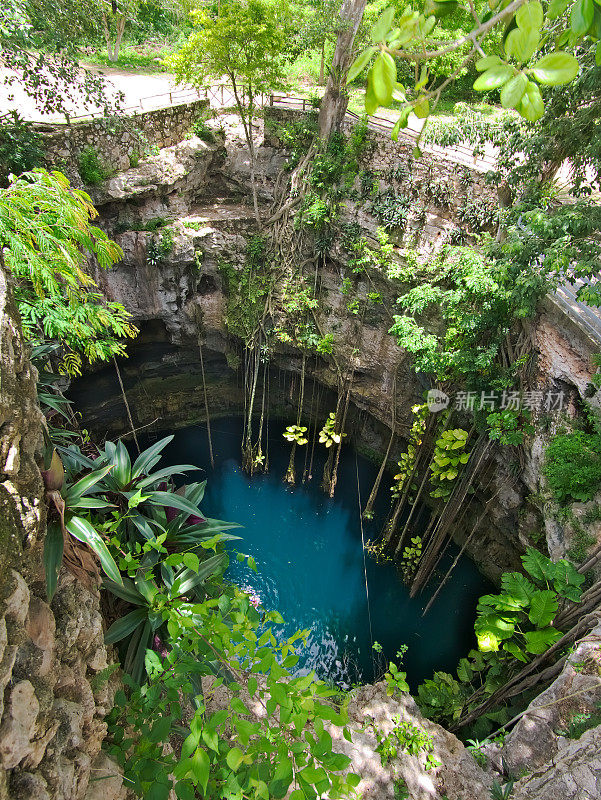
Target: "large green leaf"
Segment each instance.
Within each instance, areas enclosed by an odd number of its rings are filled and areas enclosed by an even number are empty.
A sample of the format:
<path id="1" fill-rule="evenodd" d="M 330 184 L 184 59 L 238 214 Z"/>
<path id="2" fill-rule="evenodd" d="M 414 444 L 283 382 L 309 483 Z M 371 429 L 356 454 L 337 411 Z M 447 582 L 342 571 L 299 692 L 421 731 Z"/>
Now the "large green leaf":
<path id="1" fill-rule="evenodd" d="M 46 578 L 46 587 L 48 600 L 51 601 L 55 593 L 59 574 L 62 562 L 64 545 L 64 538 L 60 523 L 56 522 L 49 522 L 44 543 L 44 563 Z"/>
<path id="2" fill-rule="evenodd" d="M 204 582 L 207 578 L 218 574 L 224 565 L 226 558 L 226 554 L 221 553 L 210 557 L 200 563 L 198 574 L 188 569 L 183 570 L 178 576 L 174 584 L 177 590 L 178 595 L 183 595 L 187 593 Z"/>
<path id="3" fill-rule="evenodd" d="M 553 20 L 557 18 L 563 14 L 566 10 L 570 3 L 570 0 L 551 0 L 548 7 L 547 12 L 547 17 L 549 20 Z"/>
<path id="4" fill-rule="evenodd" d="M 147 621 L 144 625 L 136 628 L 131 638 L 126 654 L 124 662 L 124 670 L 131 675 L 132 679 L 138 684 L 141 684 L 145 671 L 145 656 L 146 650 L 150 647 L 152 632 L 150 622 Z"/>
<path id="5" fill-rule="evenodd" d="M 77 502 L 69 504 L 69 510 L 84 509 L 100 509 L 115 508 L 115 505 L 96 497 L 82 497 Z"/>
<path id="6" fill-rule="evenodd" d="M 103 578 L 103 586 L 120 598 L 134 605 L 144 605 L 146 601 L 143 595 L 136 589 L 135 585 L 131 579 L 124 577 L 121 583 L 117 583 L 108 578 Z"/>
<path id="7" fill-rule="evenodd" d="M 167 467 L 152 474 L 141 480 L 137 481 L 135 485 L 138 490 L 155 484 L 162 481 L 164 479 L 176 474 L 182 474 L 188 471 L 194 471 L 198 470 L 198 467 L 191 465 L 176 465 Z"/>
<path id="8" fill-rule="evenodd" d="M 571 28 L 574 36 L 578 38 L 585 35 L 593 21 L 594 9 L 593 0 L 576 0 L 571 11 Z"/>
<path id="9" fill-rule="evenodd" d="M 574 56 L 568 53 L 559 51 L 547 54 L 534 64 L 531 71 L 538 82 L 545 85 L 554 86 L 562 85 L 571 81 L 576 77 L 579 71 L 579 62 Z"/>
<path id="10" fill-rule="evenodd" d="M 166 508 L 174 508 L 188 513 L 188 515 L 199 516 L 200 513 L 198 507 L 185 498 L 175 493 L 160 491 L 148 492 L 148 501 L 156 503 Z"/>
<path id="11" fill-rule="evenodd" d="M 561 633 L 553 627 L 546 628 L 524 633 L 526 644 L 526 651 L 536 655 L 544 653 L 554 642 L 561 637 Z"/>
<path id="12" fill-rule="evenodd" d="M 544 16 L 542 5 L 538 0 L 531 0 L 518 9 L 516 13 L 516 20 L 518 27 L 527 30 L 534 29 L 538 30 L 542 27 Z"/>
<path id="13" fill-rule="evenodd" d="M 68 489 L 64 496 L 65 501 L 68 508 L 72 507 L 85 495 L 105 477 L 112 468 L 112 465 L 106 465 L 106 466 L 87 475 L 82 478 L 70 487 Z"/>
<path id="14" fill-rule="evenodd" d="M 515 108 L 521 100 L 526 90 L 528 79 L 524 73 L 519 73 L 506 84 L 503 87 L 501 91 L 501 103 L 504 108 Z"/>
<path id="15" fill-rule="evenodd" d="M 573 564 L 563 558 L 555 563 L 556 573 L 553 582 L 554 588 L 561 596 L 574 602 L 580 602 L 582 594 L 581 587 L 585 580 L 585 576 L 577 571 Z"/>
<path id="16" fill-rule="evenodd" d="M 105 634 L 104 640 L 106 644 L 111 644 L 119 641 L 133 633 L 136 628 L 147 620 L 147 611 L 144 607 L 133 611 L 121 618 L 115 621 L 110 627 Z"/>
<path id="17" fill-rule="evenodd" d="M 132 523 L 140 532 L 145 539 L 149 541 L 156 538 L 156 532 L 151 525 L 151 522 L 144 516 L 138 513 L 133 513 L 130 518 Z M 159 534 L 163 532 L 163 530 L 158 528 L 158 524 L 153 520 L 152 522 L 157 528 Z"/>
<path id="18" fill-rule="evenodd" d="M 489 91 L 502 86 L 510 80 L 514 76 L 516 71 L 511 67 L 507 65 L 501 64 L 488 69 L 481 75 L 477 79 L 474 84 L 474 89 L 478 91 Z"/>
<path id="19" fill-rule="evenodd" d="M 375 97 L 379 104 L 385 106 L 390 104 L 395 87 L 397 75 L 395 62 L 388 53 L 382 52 L 376 59 L 371 71 L 373 84 L 372 89 Z"/>
<path id="20" fill-rule="evenodd" d="M 377 47 L 371 46 L 360 53 L 351 66 L 347 75 L 347 83 L 351 83 L 364 69 L 367 65 L 376 51 Z"/>
<path id="21" fill-rule="evenodd" d="M 203 500 L 206 488 L 207 482 L 205 479 L 204 481 L 195 483 L 187 484 L 185 487 L 185 497 L 191 502 L 196 505 L 199 505 Z"/>
<path id="22" fill-rule="evenodd" d="M 489 634 L 500 640 L 506 639 L 511 637 L 515 631 L 515 623 L 517 618 L 514 614 L 501 613 L 497 614 L 493 613 L 485 614 L 478 617 L 475 623 L 475 631 L 478 637 Z"/>
<path id="23" fill-rule="evenodd" d="M 506 594 L 512 597 L 519 606 L 527 606 L 533 592 L 536 591 L 536 587 L 521 573 L 515 572 L 511 572 L 502 574 L 501 581 L 502 587 Z"/>
<path id="24" fill-rule="evenodd" d="M 540 42 L 540 35 L 538 30 L 532 28 L 527 30 L 520 28 L 515 28 L 510 32 L 505 41 L 505 50 L 508 57 L 513 57 L 521 64 L 527 63 L 537 50 Z"/>
<path id="25" fill-rule="evenodd" d="M 529 547 L 522 559 L 523 566 L 530 575 L 536 580 L 542 582 L 555 579 L 556 569 L 552 561 L 534 548 Z"/>
<path id="26" fill-rule="evenodd" d="M 539 88 L 534 82 L 529 81 L 521 101 L 517 107 L 518 112 L 527 120 L 531 122 L 535 122 L 543 116 L 545 107 Z"/>
<path id="27" fill-rule="evenodd" d="M 78 516 L 72 516 L 66 520 L 67 531 L 75 538 L 89 546 L 96 554 L 100 561 L 102 568 L 109 578 L 118 583 L 122 583 L 122 578 L 117 566 L 100 535 L 86 519 Z"/>
<path id="28" fill-rule="evenodd" d="M 168 444 L 173 440 L 174 436 L 170 435 L 160 440 L 145 450 L 138 456 L 133 465 L 131 473 L 132 478 L 136 478 L 145 473 L 149 468 L 149 464 L 154 461 L 156 463 L 155 459 Z"/>
<path id="29" fill-rule="evenodd" d="M 548 590 L 536 591 L 532 596 L 530 600 L 530 605 L 529 618 L 531 622 L 539 627 L 543 628 L 549 625 L 557 613 L 558 609 L 558 604 L 555 592 Z"/>
<path id="30" fill-rule="evenodd" d="M 520 661 L 524 663 L 528 663 L 528 658 L 523 651 L 514 641 L 510 640 L 503 643 L 503 649 L 511 654 Z"/>
<path id="31" fill-rule="evenodd" d="M 376 44 L 384 40 L 385 37 L 391 29 L 394 18 L 395 10 L 393 6 L 390 6 L 382 12 L 376 23 L 372 29 L 371 36 L 373 44 Z"/>
<path id="32" fill-rule="evenodd" d="M 114 465 L 113 476 L 121 488 L 128 485 L 132 478 L 131 471 L 131 461 L 127 449 L 120 439 L 116 445 L 113 463 Z"/>

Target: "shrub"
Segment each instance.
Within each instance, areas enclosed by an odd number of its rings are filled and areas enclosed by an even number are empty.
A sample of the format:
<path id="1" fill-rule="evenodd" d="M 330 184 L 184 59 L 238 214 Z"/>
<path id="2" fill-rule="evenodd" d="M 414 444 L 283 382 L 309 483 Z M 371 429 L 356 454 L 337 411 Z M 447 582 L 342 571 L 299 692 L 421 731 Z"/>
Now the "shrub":
<path id="1" fill-rule="evenodd" d="M 207 144 L 211 144 L 215 142 L 215 132 L 208 126 L 207 121 L 202 115 L 199 115 L 193 124 L 192 129 L 194 134 Z"/>
<path id="2" fill-rule="evenodd" d="M 78 166 L 79 173 L 85 184 L 92 186 L 96 186 L 103 182 L 111 174 L 111 170 L 102 162 L 94 147 L 88 146 L 82 150 L 79 157 Z"/>
<path id="3" fill-rule="evenodd" d="M 576 431 L 568 434 L 559 434 L 551 441 L 546 450 L 543 472 L 555 497 L 559 502 L 572 501 L 589 501 L 601 486 L 601 435 Z"/>
<path id="4" fill-rule="evenodd" d="M 34 168 L 42 165 L 44 154 L 41 135 L 35 130 L 31 124 L 21 119 L 15 111 L 0 117 L 0 180 L 5 183 L 9 174 L 19 175 Z"/>

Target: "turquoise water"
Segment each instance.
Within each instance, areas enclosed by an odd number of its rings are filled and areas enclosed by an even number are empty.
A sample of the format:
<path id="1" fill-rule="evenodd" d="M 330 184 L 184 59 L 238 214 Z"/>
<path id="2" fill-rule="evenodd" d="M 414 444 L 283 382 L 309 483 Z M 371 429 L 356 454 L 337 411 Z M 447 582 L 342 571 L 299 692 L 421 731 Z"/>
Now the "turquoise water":
<path id="1" fill-rule="evenodd" d="M 403 663 L 413 686 L 437 669 L 451 670 L 475 643 L 473 627 L 477 598 L 491 587 L 467 558 L 460 561 L 453 576 L 426 617 L 420 615 L 437 585 L 437 577 L 419 598 L 411 599 L 394 565 L 380 564 L 366 553 L 365 564 L 369 597 L 368 607 L 357 493 L 357 467 L 362 504 L 366 503 L 377 469 L 348 446 L 343 447 L 335 499 L 326 498 L 319 487 L 325 456 L 317 446 L 312 482 L 291 488 L 282 481 L 291 451 L 282 436 L 283 424 L 270 425 L 270 472 L 250 479 L 240 468 L 241 419 L 220 419 L 213 423 L 213 447 L 216 459 L 215 471 L 210 470 L 205 426 L 180 429 L 165 452 L 164 463 L 190 463 L 205 467 L 207 471 L 190 476 L 196 481 L 206 477 L 208 484 L 202 508 L 207 516 L 240 522 L 242 541 L 234 543 L 240 551 L 254 556 L 258 567 L 257 574 L 233 558 L 228 577 L 260 600 L 267 609 L 278 609 L 286 621 L 286 636 L 303 627 L 310 631 L 306 649 L 301 654 L 298 668 L 304 672 L 314 668 L 319 676 L 343 686 L 372 680 L 382 674 L 381 664 L 375 663 L 371 640 L 381 643 L 385 658 L 394 658 L 400 644 L 409 646 Z M 375 521 L 364 524 L 364 539 L 375 538 L 382 524 Z M 297 479 L 302 476 L 306 448 L 297 448 Z M 383 480 L 381 517 L 385 516 L 388 490 Z M 441 566 L 442 575 L 456 552 L 453 548 Z"/>

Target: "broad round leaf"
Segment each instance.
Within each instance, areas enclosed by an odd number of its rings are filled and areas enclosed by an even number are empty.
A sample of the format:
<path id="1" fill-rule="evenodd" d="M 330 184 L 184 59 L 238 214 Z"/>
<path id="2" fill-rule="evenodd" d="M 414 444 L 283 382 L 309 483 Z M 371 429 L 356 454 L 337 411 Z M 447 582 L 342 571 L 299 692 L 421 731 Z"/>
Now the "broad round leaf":
<path id="1" fill-rule="evenodd" d="M 585 35 L 593 21 L 594 11 L 593 0 L 576 0 L 572 8 L 571 15 L 571 29 L 574 35 L 578 38 Z"/>
<path id="2" fill-rule="evenodd" d="M 538 87 L 531 81 L 529 81 L 521 101 L 517 107 L 517 109 L 522 116 L 530 122 L 534 122 L 541 118 L 544 112 L 544 103 Z"/>
<path id="3" fill-rule="evenodd" d="M 515 71 L 512 67 L 502 64 L 497 66 L 494 66 L 484 72 L 474 83 L 474 89 L 478 91 L 488 91 L 502 86 L 515 75 Z"/>
<path id="4" fill-rule="evenodd" d="M 532 57 L 539 47 L 540 39 L 540 34 L 538 30 L 533 28 L 526 30 L 519 28 L 515 28 L 508 35 L 505 42 L 505 50 L 508 57 L 513 57 L 520 63 L 526 63 Z"/>
<path id="5" fill-rule="evenodd" d="M 355 60 L 348 71 L 346 83 L 351 83 L 363 70 L 367 65 L 376 51 L 376 48 L 372 46 L 364 50 Z"/>
<path id="6" fill-rule="evenodd" d="M 477 71 L 483 72 L 495 66 L 498 66 L 502 64 L 502 61 L 500 57 L 495 55 L 490 56 L 486 56 L 478 60 L 475 64 Z"/>
<path id="7" fill-rule="evenodd" d="M 518 27 L 527 30 L 535 29 L 539 31 L 543 23 L 544 15 L 542 6 L 538 0 L 533 0 L 520 7 L 516 13 L 516 20 Z"/>
<path id="8" fill-rule="evenodd" d="M 501 90 L 501 103 L 504 108 L 515 108 L 521 100 L 526 90 L 528 80 L 525 74 L 520 72 L 520 73 L 510 80 Z"/>
<path id="9" fill-rule="evenodd" d="M 564 84 L 570 82 L 577 76 L 579 69 L 579 64 L 577 60 L 573 55 L 561 51 L 548 54 L 539 60 L 532 68 L 532 73 L 538 82 L 546 85 L 555 86 Z"/>

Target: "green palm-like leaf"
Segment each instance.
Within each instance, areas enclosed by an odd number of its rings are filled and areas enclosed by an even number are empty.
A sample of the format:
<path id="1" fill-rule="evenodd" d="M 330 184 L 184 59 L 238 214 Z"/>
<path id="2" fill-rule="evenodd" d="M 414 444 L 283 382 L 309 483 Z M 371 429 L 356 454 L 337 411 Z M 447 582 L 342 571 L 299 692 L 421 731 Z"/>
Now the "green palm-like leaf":
<path id="1" fill-rule="evenodd" d="M 45 568 L 47 596 L 49 601 L 53 599 L 56 589 L 62 561 L 64 545 L 64 538 L 60 523 L 51 521 L 48 525 L 46 536 L 44 543 L 44 564 Z"/>
<path id="2" fill-rule="evenodd" d="M 64 496 L 65 502 L 68 508 L 73 507 L 85 495 L 105 477 L 112 468 L 112 465 L 106 465 L 106 466 L 85 476 L 70 487 L 68 489 Z"/>
<path id="3" fill-rule="evenodd" d="M 131 612 L 114 622 L 107 631 L 104 638 L 105 644 L 112 644 L 121 640 L 132 634 L 138 626 L 145 622 L 148 618 L 147 609 L 141 608 Z"/>
<path id="4" fill-rule="evenodd" d="M 512 572 L 510 573 L 504 573 L 501 578 L 501 583 L 505 593 L 513 598 L 517 604 L 523 607 L 528 605 L 531 596 L 537 589 L 522 573 Z"/>
<path id="5" fill-rule="evenodd" d="M 96 554 L 100 561 L 102 568 L 109 578 L 117 583 L 122 583 L 122 578 L 118 568 L 115 562 L 101 537 L 88 520 L 78 516 L 72 516 L 66 520 L 66 528 L 68 532 L 80 541 L 88 545 Z"/>
<path id="6" fill-rule="evenodd" d="M 558 602 L 555 592 L 550 590 L 545 590 L 541 591 L 536 591 L 532 596 L 530 600 L 530 607 L 529 618 L 532 623 L 542 628 L 546 627 L 551 623 L 558 611 Z"/>
<path id="7" fill-rule="evenodd" d="M 134 479 L 145 473 L 151 468 L 151 464 L 158 463 L 154 460 L 169 443 L 173 440 L 174 436 L 170 435 L 160 440 L 144 451 L 138 456 L 133 465 L 130 476 Z"/>

